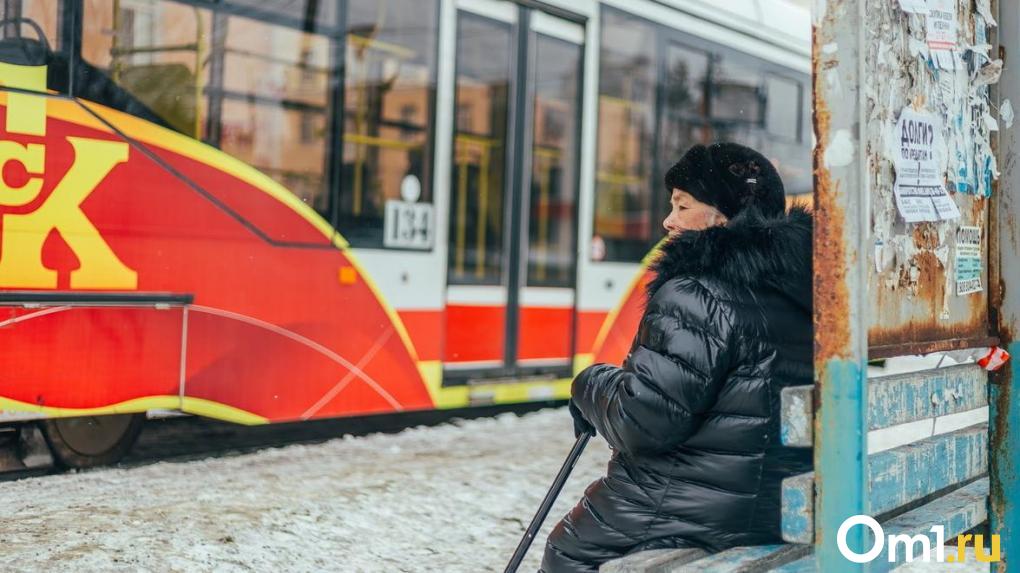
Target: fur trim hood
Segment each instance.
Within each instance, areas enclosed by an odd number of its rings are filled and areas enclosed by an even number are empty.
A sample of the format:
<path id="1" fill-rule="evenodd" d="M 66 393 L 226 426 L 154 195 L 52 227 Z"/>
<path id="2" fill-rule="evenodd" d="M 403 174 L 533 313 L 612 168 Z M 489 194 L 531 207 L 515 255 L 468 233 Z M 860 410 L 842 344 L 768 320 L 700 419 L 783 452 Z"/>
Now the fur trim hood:
<path id="1" fill-rule="evenodd" d="M 776 289 L 810 312 L 812 302 L 812 215 L 804 207 L 794 206 L 787 212 L 775 217 L 764 217 L 757 209 L 749 208 L 742 211 L 725 225 L 713 227 L 700 231 L 687 231 L 661 244 L 659 257 L 650 265 L 655 275 L 646 288 L 649 300 L 668 280 L 681 276 L 706 277 L 737 286 Z"/>

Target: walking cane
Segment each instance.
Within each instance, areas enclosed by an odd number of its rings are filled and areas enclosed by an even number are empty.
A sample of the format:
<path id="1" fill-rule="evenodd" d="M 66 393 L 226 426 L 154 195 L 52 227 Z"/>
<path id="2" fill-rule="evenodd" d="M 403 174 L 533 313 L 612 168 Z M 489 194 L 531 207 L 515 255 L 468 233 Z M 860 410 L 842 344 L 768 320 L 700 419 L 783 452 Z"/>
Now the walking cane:
<path id="1" fill-rule="evenodd" d="M 515 551 L 503 573 L 516 573 L 516 572 L 556 499 L 561 491 L 572 470 L 582 453 L 592 435 L 586 431 L 578 437 L 573 447 L 564 462 Z"/>

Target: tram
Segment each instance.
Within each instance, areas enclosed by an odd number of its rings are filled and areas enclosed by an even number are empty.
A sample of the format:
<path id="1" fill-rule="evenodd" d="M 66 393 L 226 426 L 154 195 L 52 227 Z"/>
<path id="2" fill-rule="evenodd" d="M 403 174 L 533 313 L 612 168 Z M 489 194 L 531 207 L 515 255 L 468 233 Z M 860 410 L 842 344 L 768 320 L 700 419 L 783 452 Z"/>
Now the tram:
<path id="1" fill-rule="evenodd" d="M 571 375 L 593 362 L 622 360 L 639 317 L 646 257 L 663 235 L 660 223 L 669 204 L 660 175 L 690 144 L 730 139 L 762 150 L 776 163 L 793 198 L 808 198 L 811 189 L 810 20 L 807 11 L 782 0 L 326 0 L 6 0 L 0 3 L 0 424 L 40 424 L 61 464 L 83 466 L 113 462 L 127 450 L 146 414 L 183 413 L 252 424 L 568 398 Z"/>

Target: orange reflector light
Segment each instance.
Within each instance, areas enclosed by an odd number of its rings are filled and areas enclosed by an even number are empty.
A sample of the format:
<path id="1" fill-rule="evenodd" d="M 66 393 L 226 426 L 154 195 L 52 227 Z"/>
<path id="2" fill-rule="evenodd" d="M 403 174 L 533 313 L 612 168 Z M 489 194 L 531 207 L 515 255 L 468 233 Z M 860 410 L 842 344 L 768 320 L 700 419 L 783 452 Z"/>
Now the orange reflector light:
<path id="1" fill-rule="evenodd" d="M 356 283 L 357 279 L 357 273 L 355 267 L 342 267 L 339 271 L 339 281 L 341 285 L 351 285 Z"/>

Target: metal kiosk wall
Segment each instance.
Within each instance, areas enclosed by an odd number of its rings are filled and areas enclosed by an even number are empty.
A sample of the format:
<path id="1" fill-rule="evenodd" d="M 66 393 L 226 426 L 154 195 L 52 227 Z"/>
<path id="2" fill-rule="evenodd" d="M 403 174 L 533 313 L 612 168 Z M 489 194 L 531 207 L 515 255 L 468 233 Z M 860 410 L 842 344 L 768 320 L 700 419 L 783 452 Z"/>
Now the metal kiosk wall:
<path id="1" fill-rule="evenodd" d="M 1007 95 L 1016 80 L 1008 69 L 1001 99 L 996 92 L 1003 66 L 995 37 L 1016 38 L 1017 6 L 1003 7 L 1001 30 L 997 30 L 996 5 L 988 0 L 930 0 L 926 2 L 871 0 L 827 0 L 816 3 L 814 18 L 815 233 L 816 385 L 813 428 L 815 455 L 813 533 L 817 571 L 884 570 L 895 566 L 883 551 L 868 565 L 847 560 L 836 543 L 841 524 L 851 515 L 897 513 L 956 488 L 974 487 L 989 470 L 992 534 L 1001 533 L 1002 571 L 1011 552 L 1020 553 L 1020 540 L 1010 534 L 1016 517 L 1007 500 L 1016 490 L 1016 444 L 1007 422 L 1018 414 L 1009 397 L 1013 378 L 1008 368 L 986 380 L 982 369 L 972 396 L 955 392 L 963 383 L 953 375 L 920 370 L 894 380 L 868 379 L 868 360 L 1003 345 L 1016 352 L 1011 333 L 1020 301 L 1008 286 L 1020 281 L 1008 263 L 1017 255 L 1010 179 L 1013 163 L 996 159 L 997 134 L 1006 135 L 1002 157 L 1010 158 L 1012 116 Z M 943 414 L 942 405 L 962 399 L 980 407 L 986 390 L 990 391 L 990 448 L 981 425 L 910 444 L 931 448 L 930 457 L 868 454 L 868 431 L 915 418 L 914 413 Z M 862 554 L 874 544 L 866 526 L 847 530 L 846 546 Z M 928 527 L 960 517 L 947 511 L 933 513 Z M 969 508 L 955 526 L 980 518 L 983 508 Z M 1005 164 L 1005 177 L 999 178 L 998 164 Z"/>

